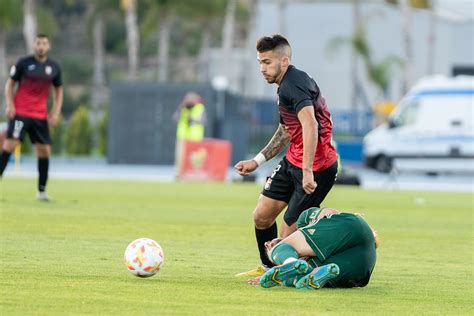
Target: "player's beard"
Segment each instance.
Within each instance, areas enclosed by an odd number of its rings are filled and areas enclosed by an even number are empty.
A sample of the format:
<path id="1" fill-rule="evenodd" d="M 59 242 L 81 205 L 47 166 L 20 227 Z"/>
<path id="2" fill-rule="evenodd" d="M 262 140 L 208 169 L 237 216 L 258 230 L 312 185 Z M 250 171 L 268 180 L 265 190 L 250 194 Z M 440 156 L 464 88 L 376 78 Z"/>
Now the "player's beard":
<path id="1" fill-rule="evenodd" d="M 264 79 L 268 82 L 267 83 L 271 84 L 275 83 L 277 76 L 278 75 L 272 76 L 268 75 L 264 75 Z"/>
<path id="2" fill-rule="evenodd" d="M 271 84 L 275 83 L 276 77 L 267 77 L 265 78 L 267 82 L 267 83 Z"/>
<path id="3" fill-rule="evenodd" d="M 274 76 L 268 76 L 270 75 L 264 76 L 264 77 L 267 82 L 267 83 L 271 84 L 275 83 L 277 79 L 281 72 L 281 67 L 279 67 L 276 72 Z"/>
<path id="4" fill-rule="evenodd" d="M 37 57 L 42 58 L 46 57 L 47 55 L 47 50 L 36 50 L 35 53 Z"/>

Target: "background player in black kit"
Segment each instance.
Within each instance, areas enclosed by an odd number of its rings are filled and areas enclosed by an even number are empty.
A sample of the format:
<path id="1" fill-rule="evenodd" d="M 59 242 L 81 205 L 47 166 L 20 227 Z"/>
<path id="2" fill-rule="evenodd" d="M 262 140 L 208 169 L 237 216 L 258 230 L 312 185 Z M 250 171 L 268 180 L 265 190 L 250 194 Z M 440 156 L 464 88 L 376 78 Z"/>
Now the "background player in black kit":
<path id="1" fill-rule="evenodd" d="M 274 35 L 270 37 L 262 37 L 257 42 L 257 57 L 263 77 L 269 84 L 278 84 L 278 107 L 280 115 L 279 127 L 266 147 L 253 159 L 238 162 L 235 166 L 236 171 L 243 176 L 248 175 L 264 162 L 274 157 L 289 145 L 287 153 L 268 179 L 260 196 L 253 214 L 256 238 L 262 264 L 257 269 L 239 274 L 240 276 L 256 277 L 262 274 L 268 267 L 273 265 L 266 255 L 264 243 L 277 237 L 276 217 L 287 207 L 280 231 L 281 238 L 288 236 L 296 230 L 296 222 L 300 214 L 306 209 L 312 207 L 319 207 L 334 184 L 337 172 L 337 154 L 332 142 L 332 122 L 328 107 L 317 84 L 309 75 L 290 64 L 291 56 L 291 47 L 286 38 L 280 35 Z"/>
<path id="2" fill-rule="evenodd" d="M 63 99 L 63 93 L 60 66 L 47 56 L 50 46 L 48 36 L 44 34 L 38 34 L 35 39 L 34 46 L 35 54 L 20 59 L 10 70 L 10 77 L 7 81 L 5 88 L 6 102 L 6 114 L 9 119 L 7 133 L 7 138 L 4 143 L 0 157 L 0 177 L 2 176 L 11 154 L 27 133 L 35 147 L 38 160 L 38 170 L 39 174 L 37 200 L 50 201 L 45 191 L 48 175 L 51 138 L 50 139 L 49 127 L 57 124 L 61 110 Z M 51 112 L 48 118 L 47 101 L 52 84 L 54 88 L 54 100 Z M 18 87 L 15 94 L 14 89 L 18 82 Z"/>

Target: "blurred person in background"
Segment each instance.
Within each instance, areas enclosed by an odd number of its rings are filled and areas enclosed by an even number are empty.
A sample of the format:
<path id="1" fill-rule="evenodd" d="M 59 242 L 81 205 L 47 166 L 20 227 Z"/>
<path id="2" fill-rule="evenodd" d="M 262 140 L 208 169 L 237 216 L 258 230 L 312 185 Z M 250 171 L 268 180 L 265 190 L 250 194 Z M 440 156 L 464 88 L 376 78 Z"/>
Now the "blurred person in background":
<path id="1" fill-rule="evenodd" d="M 47 56 L 51 46 L 47 34 L 38 34 L 35 39 L 34 46 L 34 54 L 19 59 L 17 63 L 11 67 L 10 76 L 6 83 L 5 89 L 6 103 L 6 113 L 8 120 L 7 136 L 4 142 L 0 156 L 0 177 L 2 177 L 10 156 L 18 144 L 24 140 L 25 134 L 29 135 L 31 141 L 35 146 L 38 163 L 38 170 L 39 174 L 37 199 L 41 201 L 50 201 L 49 197 L 45 191 L 48 178 L 49 160 L 51 149 L 51 140 L 49 126 L 53 127 L 58 123 L 63 101 L 63 92 L 60 65 Z M 54 88 L 54 99 L 52 108 L 48 117 L 47 101 L 52 84 Z"/>
<path id="2" fill-rule="evenodd" d="M 203 141 L 205 133 L 206 115 L 205 107 L 201 96 L 194 92 L 188 92 L 184 97 L 182 101 L 178 106 L 173 116 L 174 119 L 177 124 L 175 155 L 175 164 L 177 177 L 179 176 L 181 171 L 183 156 L 182 158 L 185 141 Z"/>
<path id="3" fill-rule="evenodd" d="M 278 237 L 276 217 L 287 207 L 280 230 L 280 237 L 287 237 L 296 230 L 296 222 L 300 214 L 310 207 L 319 207 L 335 182 L 338 167 L 336 150 L 332 144 L 332 122 L 328 107 L 316 82 L 305 72 L 290 64 L 291 58 L 291 48 L 287 39 L 279 34 L 260 38 L 256 44 L 257 57 L 263 77 L 270 84 L 277 84 L 278 104 L 280 116 L 280 124 L 269 143 L 252 159 L 238 162 L 234 167 L 240 175 L 245 176 L 257 169 L 260 165 L 276 156 L 289 144 L 286 156 L 282 159 L 268 179 L 259 198 L 253 214 L 257 244 L 260 255 L 261 263 L 256 269 L 238 274 L 238 276 L 257 277 L 274 265 L 266 256 L 265 243 Z"/>

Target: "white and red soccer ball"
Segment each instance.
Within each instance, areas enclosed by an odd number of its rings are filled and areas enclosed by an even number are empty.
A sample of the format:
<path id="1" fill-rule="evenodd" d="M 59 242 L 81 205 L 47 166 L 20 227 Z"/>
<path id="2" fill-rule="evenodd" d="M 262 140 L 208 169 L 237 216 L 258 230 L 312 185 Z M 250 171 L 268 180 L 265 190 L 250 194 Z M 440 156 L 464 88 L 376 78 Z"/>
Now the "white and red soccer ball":
<path id="1" fill-rule="evenodd" d="M 159 272 L 164 262 L 164 253 L 160 245 L 154 240 L 147 238 L 140 238 L 135 240 L 128 245 L 125 251 L 124 258 L 126 266 L 129 272 L 139 277 L 150 277 Z"/>

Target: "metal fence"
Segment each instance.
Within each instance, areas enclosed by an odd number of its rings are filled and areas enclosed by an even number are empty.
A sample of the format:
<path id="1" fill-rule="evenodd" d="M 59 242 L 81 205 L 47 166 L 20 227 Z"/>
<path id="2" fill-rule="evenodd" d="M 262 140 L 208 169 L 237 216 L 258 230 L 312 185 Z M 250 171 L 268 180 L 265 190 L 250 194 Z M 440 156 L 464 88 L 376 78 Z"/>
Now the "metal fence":
<path id="1" fill-rule="evenodd" d="M 279 116 L 276 101 L 267 99 L 263 100 L 245 99 L 237 95 L 215 90 L 209 84 L 172 84 L 116 82 L 111 85 L 111 97 L 108 132 L 108 162 L 113 163 L 140 164 L 174 164 L 176 123 L 173 119 L 173 113 L 185 94 L 190 91 L 194 91 L 200 94 L 204 99 L 207 114 L 206 137 L 230 140 L 232 144 L 232 164 L 256 153 L 266 145 L 278 126 Z M 368 112 L 358 112 L 338 111 L 332 110 L 335 136 L 350 136 L 360 137 L 372 128 L 372 115 Z"/>
<path id="2" fill-rule="evenodd" d="M 248 116 L 245 108 L 246 104 L 241 97 L 223 92 L 221 96 L 208 84 L 162 84 L 145 82 L 141 83 L 133 82 L 114 82 L 111 86 L 111 96 L 108 133 L 108 163 L 140 164 L 173 164 L 174 160 L 176 133 L 176 123 L 173 119 L 173 114 L 185 94 L 191 90 L 199 94 L 204 98 L 207 114 L 206 137 L 225 139 L 231 141 L 233 146 L 232 157 L 232 162 L 236 162 L 244 156 L 248 146 L 249 132 Z"/>

